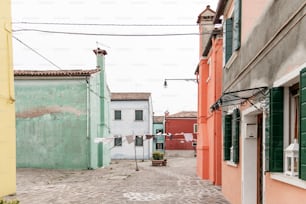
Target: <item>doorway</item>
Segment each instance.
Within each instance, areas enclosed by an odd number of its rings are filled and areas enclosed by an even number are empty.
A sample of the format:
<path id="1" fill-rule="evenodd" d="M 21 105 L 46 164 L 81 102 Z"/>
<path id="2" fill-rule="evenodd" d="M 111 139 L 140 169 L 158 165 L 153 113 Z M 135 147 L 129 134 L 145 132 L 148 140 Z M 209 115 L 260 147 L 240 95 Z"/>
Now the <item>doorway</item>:
<path id="1" fill-rule="evenodd" d="M 242 204 L 262 204 L 263 184 L 263 165 L 262 161 L 263 155 L 263 141 L 262 137 L 263 133 L 263 115 L 261 111 L 253 107 L 250 107 L 242 112 L 242 160 Z"/>

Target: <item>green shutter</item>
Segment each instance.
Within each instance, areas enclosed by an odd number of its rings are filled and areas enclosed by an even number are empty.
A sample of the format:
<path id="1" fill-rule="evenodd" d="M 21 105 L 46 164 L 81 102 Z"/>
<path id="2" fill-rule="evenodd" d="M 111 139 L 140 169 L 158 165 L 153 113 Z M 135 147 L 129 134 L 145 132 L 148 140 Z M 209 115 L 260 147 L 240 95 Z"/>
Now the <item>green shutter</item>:
<path id="1" fill-rule="evenodd" d="M 225 64 L 228 61 L 232 54 L 232 48 L 233 32 L 233 25 L 232 18 L 229 18 L 225 20 Z"/>
<path id="2" fill-rule="evenodd" d="M 299 140 L 299 178 L 305 180 L 306 180 L 306 68 L 305 68 L 301 71 L 300 76 L 300 121 Z"/>
<path id="3" fill-rule="evenodd" d="M 232 137 L 233 155 L 233 161 L 234 163 L 238 163 L 239 161 L 239 144 L 240 126 L 240 113 L 239 109 L 235 109 L 233 113 L 232 124 Z"/>
<path id="4" fill-rule="evenodd" d="M 283 144 L 283 111 L 284 107 L 283 102 L 284 100 L 283 87 L 278 87 L 276 88 L 272 88 L 270 94 L 270 112 L 269 116 L 270 116 L 269 120 L 270 124 L 270 130 L 269 134 L 270 138 L 269 145 L 270 143 L 270 153 L 269 157 L 270 161 L 269 166 L 271 172 L 283 172 L 283 153 L 284 149 Z"/>
<path id="5" fill-rule="evenodd" d="M 230 151 L 232 134 L 231 128 L 232 126 L 232 115 L 225 115 L 224 118 L 224 125 L 223 142 L 223 147 L 224 161 L 229 160 L 230 160 Z"/>
<path id="6" fill-rule="evenodd" d="M 235 51 L 239 49 L 240 48 L 241 34 L 241 0 L 235 0 L 234 5 L 234 12 L 233 29 L 233 50 Z"/>
<path id="7" fill-rule="evenodd" d="M 270 109 L 268 105 L 266 108 L 265 126 L 265 171 L 270 171 L 269 165 L 270 161 Z M 270 91 L 269 91 L 266 97 L 265 102 L 267 104 L 269 104 L 270 100 Z"/>

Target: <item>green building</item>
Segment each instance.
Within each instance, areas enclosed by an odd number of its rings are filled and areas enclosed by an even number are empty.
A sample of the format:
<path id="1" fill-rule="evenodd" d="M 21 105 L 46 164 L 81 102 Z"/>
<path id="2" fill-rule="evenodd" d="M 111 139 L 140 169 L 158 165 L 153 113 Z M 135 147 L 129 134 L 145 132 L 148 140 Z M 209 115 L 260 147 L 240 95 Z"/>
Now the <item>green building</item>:
<path id="1" fill-rule="evenodd" d="M 165 153 L 165 143 L 164 126 L 164 116 L 153 116 L 153 135 L 155 135 L 153 141 L 153 153 L 154 151 L 158 151 L 164 153 Z"/>
<path id="2" fill-rule="evenodd" d="M 107 86 L 104 67 L 104 58 L 106 51 L 98 49 L 94 51 L 97 56 L 98 68 L 91 70 L 53 70 L 43 71 L 15 70 L 16 115 L 17 167 L 45 168 L 64 169 L 93 169 L 108 165 L 110 162 L 110 148 L 107 144 L 101 143 L 95 143 L 95 138 L 109 137 L 109 116 L 110 92 Z"/>

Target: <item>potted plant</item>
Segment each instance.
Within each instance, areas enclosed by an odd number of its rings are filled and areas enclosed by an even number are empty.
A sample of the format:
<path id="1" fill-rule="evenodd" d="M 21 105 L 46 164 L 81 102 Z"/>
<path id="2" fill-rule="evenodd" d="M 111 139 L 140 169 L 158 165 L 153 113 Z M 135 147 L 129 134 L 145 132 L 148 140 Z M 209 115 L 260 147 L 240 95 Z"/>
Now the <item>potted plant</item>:
<path id="1" fill-rule="evenodd" d="M 152 153 L 152 166 L 166 166 L 167 162 L 167 159 L 164 159 L 164 153 L 157 151 L 156 151 Z"/>

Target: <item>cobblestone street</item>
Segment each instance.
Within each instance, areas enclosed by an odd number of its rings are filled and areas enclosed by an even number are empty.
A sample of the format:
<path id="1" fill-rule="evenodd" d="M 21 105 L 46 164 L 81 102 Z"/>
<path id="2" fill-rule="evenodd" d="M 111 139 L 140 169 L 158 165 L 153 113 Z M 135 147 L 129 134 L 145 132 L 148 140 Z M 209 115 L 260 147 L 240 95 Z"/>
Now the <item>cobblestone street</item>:
<path id="1" fill-rule="evenodd" d="M 196 158 L 178 158 L 172 157 L 168 159 L 167 166 L 155 167 L 151 166 L 151 161 L 138 161 L 138 167 L 139 171 L 136 171 L 135 161 L 118 160 L 112 161 L 111 165 L 105 168 L 93 170 L 72 171 L 66 170 L 23 169 L 17 169 L 17 195 L 6 197 L 6 199 L 18 199 L 23 204 L 36 204 L 51 203 L 55 204 L 72 203 L 95 203 L 99 204 L 103 203 L 107 204 L 136 203 L 189 203 L 214 204 L 212 203 L 224 204 L 228 203 L 223 197 L 219 188 L 199 179 L 195 174 Z"/>

